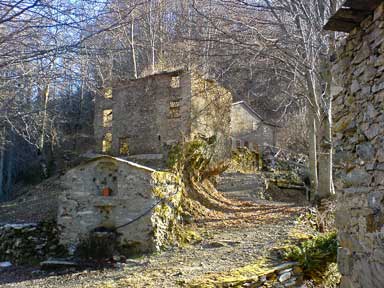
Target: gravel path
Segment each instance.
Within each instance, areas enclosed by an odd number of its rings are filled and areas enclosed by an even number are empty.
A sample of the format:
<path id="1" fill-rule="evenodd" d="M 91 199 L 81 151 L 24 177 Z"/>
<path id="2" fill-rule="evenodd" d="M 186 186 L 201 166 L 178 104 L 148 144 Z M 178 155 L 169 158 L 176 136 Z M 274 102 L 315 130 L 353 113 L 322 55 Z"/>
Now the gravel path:
<path id="1" fill-rule="evenodd" d="M 207 273 L 225 271 L 246 265 L 254 261 L 261 256 L 266 255 L 270 249 L 288 238 L 289 231 L 295 226 L 295 220 L 301 208 L 286 205 L 270 203 L 267 209 L 256 209 L 243 215 L 245 219 L 239 218 L 239 214 L 227 216 L 227 221 L 212 221 L 199 224 L 198 230 L 204 239 L 200 243 L 183 248 L 175 248 L 171 250 L 142 257 L 128 262 L 120 267 L 94 271 L 78 271 L 63 275 L 36 275 L 36 272 L 30 273 L 37 268 L 29 267 L 15 267 L 8 269 L 0 270 L 0 287 L 11 287 L 15 288 L 32 287 L 47 288 L 66 287 L 71 288 L 78 287 L 91 288 L 95 287 L 104 288 L 127 287 L 182 287 L 183 283 Z"/>

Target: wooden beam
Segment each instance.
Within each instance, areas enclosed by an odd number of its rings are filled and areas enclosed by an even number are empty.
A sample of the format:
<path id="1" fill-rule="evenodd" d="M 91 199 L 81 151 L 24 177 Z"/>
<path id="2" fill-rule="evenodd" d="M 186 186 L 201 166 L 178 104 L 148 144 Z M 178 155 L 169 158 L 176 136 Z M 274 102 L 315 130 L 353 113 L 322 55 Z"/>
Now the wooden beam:
<path id="1" fill-rule="evenodd" d="M 358 10 L 373 11 L 383 2 L 384 2 L 383 0 L 347 0 L 344 4 L 343 6 Z"/>
<path id="2" fill-rule="evenodd" d="M 342 6 L 328 21 L 324 27 L 325 30 L 346 32 L 350 32 L 356 27 L 367 17 L 374 12 L 375 9 L 382 3 L 384 3 L 384 0 L 347 0 Z"/>
<path id="3" fill-rule="evenodd" d="M 339 20 L 331 19 L 330 19 L 324 27 L 325 30 L 334 31 L 336 31 L 348 33 L 352 31 L 358 24 L 353 22 L 348 22 Z"/>

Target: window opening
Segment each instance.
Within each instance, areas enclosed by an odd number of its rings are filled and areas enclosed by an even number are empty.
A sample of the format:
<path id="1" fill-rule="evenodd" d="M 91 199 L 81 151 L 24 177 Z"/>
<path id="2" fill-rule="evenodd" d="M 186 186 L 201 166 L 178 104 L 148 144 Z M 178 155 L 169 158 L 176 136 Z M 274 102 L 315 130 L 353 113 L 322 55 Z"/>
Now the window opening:
<path id="1" fill-rule="evenodd" d="M 112 99 L 112 89 L 113 88 L 109 87 L 105 89 L 104 94 L 104 98 L 108 99 Z"/>
<path id="2" fill-rule="evenodd" d="M 103 127 L 111 127 L 112 125 L 112 117 L 113 119 L 112 109 L 107 109 L 103 110 Z"/>
<path id="3" fill-rule="evenodd" d="M 119 139 L 119 154 L 125 156 L 129 155 L 129 148 L 128 137 L 124 137 Z"/>
<path id="4" fill-rule="evenodd" d="M 180 77 L 178 76 L 174 76 L 176 77 L 172 77 L 171 80 L 171 88 L 179 88 L 180 86 Z"/>
<path id="5" fill-rule="evenodd" d="M 170 118 L 179 118 L 181 116 L 180 111 L 180 101 L 170 101 L 169 107 L 170 113 Z"/>
<path id="6" fill-rule="evenodd" d="M 110 153 L 112 149 L 112 134 L 110 133 L 106 133 L 103 138 L 102 143 L 102 152 L 105 153 Z"/>

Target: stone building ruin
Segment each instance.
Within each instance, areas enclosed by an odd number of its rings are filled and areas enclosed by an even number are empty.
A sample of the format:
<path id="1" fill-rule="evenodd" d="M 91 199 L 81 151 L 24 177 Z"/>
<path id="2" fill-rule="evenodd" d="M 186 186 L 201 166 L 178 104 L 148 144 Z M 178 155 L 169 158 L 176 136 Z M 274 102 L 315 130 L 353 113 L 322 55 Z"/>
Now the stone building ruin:
<path id="1" fill-rule="evenodd" d="M 333 110 L 334 132 L 333 139 L 335 150 L 335 184 L 337 199 L 336 223 L 339 231 L 338 235 L 340 246 L 338 253 L 338 263 L 342 278 L 341 287 L 356 288 L 379 288 L 384 287 L 384 147 L 384 46 L 384 1 L 372 0 L 361 1 L 348 0 L 338 11 L 324 27 L 329 30 L 346 32 L 350 33 L 337 50 L 336 60 L 333 64 L 332 74 L 334 79 L 332 90 L 333 98 Z"/>
<path id="2" fill-rule="evenodd" d="M 108 156 L 101 156 L 92 159 L 68 171 L 63 178 L 63 191 L 59 200 L 58 225 L 60 232 L 60 242 L 73 254 L 86 245 L 90 246 L 89 241 L 98 237 L 112 236 L 113 239 L 109 239 L 105 249 L 116 249 L 119 253 L 127 255 L 131 253 L 143 251 L 155 251 L 173 242 L 175 222 L 178 221 L 178 207 L 183 187 L 181 180 L 174 174 L 167 172 L 162 172 L 121 159 Z"/>
<path id="3" fill-rule="evenodd" d="M 215 81 L 204 79 L 195 72 L 183 70 L 177 70 L 155 74 L 137 79 L 127 81 L 114 85 L 112 92 L 108 90 L 104 93 L 104 97 L 97 97 L 95 105 L 95 137 L 98 144 L 97 150 L 102 153 L 122 157 L 128 157 L 140 163 L 140 159 L 157 159 L 164 162 L 170 147 L 175 144 L 190 140 L 199 135 L 206 137 L 216 136 L 216 143 L 217 159 L 229 158 L 230 148 L 229 140 L 230 126 L 230 113 L 232 96 L 230 92 L 218 85 Z"/>

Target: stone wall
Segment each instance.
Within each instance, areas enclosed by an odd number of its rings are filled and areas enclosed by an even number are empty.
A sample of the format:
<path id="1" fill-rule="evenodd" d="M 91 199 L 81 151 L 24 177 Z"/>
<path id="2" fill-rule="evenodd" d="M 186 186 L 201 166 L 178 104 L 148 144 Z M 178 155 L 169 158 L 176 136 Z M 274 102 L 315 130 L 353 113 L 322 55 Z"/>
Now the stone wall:
<path id="1" fill-rule="evenodd" d="M 95 135 L 100 151 L 103 137 L 107 132 L 112 133 L 112 155 L 119 155 L 119 139 L 124 138 L 128 138 L 129 154 L 157 154 L 162 153 L 163 144 L 170 144 L 179 141 L 181 135 L 186 135 L 189 133 L 190 113 L 191 82 L 189 74 L 176 71 L 173 73 L 167 73 L 152 75 L 142 78 L 121 83 L 113 88 L 113 98 L 104 98 L 102 94 L 96 99 L 95 120 Z M 112 109 L 112 122 L 110 127 L 103 127 L 103 119 L 102 114 L 104 109 Z M 178 101 L 180 108 L 180 115 L 177 117 L 170 117 L 170 101 Z M 179 77 L 179 87 L 171 87 L 171 82 L 173 77 Z"/>
<path id="2" fill-rule="evenodd" d="M 80 247 L 89 242 L 92 233 L 109 231 L 116 232 L 116 249 L 125 254 L 138 251 L 150 251 L 157 250 L 168 243 L 172 237 L 172 225 L 168 225 L 170 221 L 177 221 L 178 205 L 179 198 L 183 187 L 181 182 L 175 175 L 165 172 L 158 172 L 149 168 L 116 158 L 104 156 L 92 160 L 71 170 L 64 176 L 63 181 L 64 190 L 59 200 L 58 224 L 60 231 L 60 241 L 70 253 L 74 253 Z M 109 195 L 105 195 L 105 191 L 109 191 Z"/>
<path id="3" fill-rule="evenodd" d="M 58 243 L 56 223 L 52 222 L 42 222 L 38 224 L 8 224 L 0 226 L 0 262 L 7 261 L 11 262 L 13 264 L 31 264 L 45 259 L 50 256 L 52 257 L 60 255 L 65 251 Z"/>
<path id="4" fill-rule="evenodd" d="M 341 287 L 384 287 L 384 148 L 384 113 L 384 3 L 376 9 L 373 15 L 364 20 L 359 27 L 354 29 L 338 49 L 332 73 L 335 82 L 332 91 L 334 97 L 333 106 L 335 161 L 335 185 L 338 199 L 336 220 L 339 233 L 340 248 L 338 254 L 339 271 L 343 274 Z"/>

